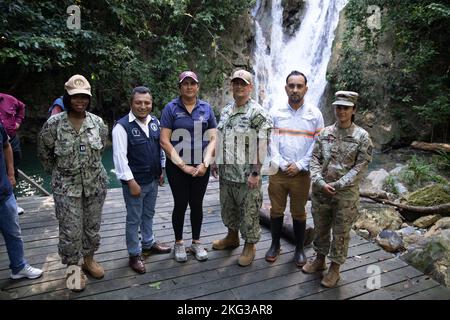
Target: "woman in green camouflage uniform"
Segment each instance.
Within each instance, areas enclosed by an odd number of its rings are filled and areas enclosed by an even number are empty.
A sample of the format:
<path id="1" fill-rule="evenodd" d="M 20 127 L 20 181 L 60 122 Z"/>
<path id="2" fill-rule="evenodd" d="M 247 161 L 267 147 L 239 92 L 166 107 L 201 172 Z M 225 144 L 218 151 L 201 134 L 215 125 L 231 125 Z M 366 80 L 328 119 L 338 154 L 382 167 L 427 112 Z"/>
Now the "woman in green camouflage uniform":
<path id="1" fill-rule="evenodd" d="M 312 212 L 316 233 L 314 241 L 314 249 L 317 253 L 316 259 L 303 267 L 303 272 L 312 273 L 326 269 L 325 257 L 329 254 L 331 262 L 329 269 L 323 278 L 321 284 L 326 287 L 334 287 L 340 279 L 339 268 L 346 261 L 351 228 L 358 214 L 359 198 L 359 183 L 372 158 L 372 143 L 368 133 L 353 123 L 358 93 L 349 91 L 337 91 L 336 96 L 336 101 L 333 103 L 336 123 L 323 129 L 319 135 L 318 140 L 315 145 L 310 165 L 311 179 L 313 184 L 312 203 Z M 331 243 L 330 230 L 333 237 Z"/>
<path id="2" fill-rule="evenodd" d="M 101 278 L 105 275 L 103 268 L 93 259 L 94 253 L 99 248 L 100 242 L 99 232 L 101 221 L 101 213 L 107 190 L 107 173 L 101 161 L 101 157 L 105 146 L 108 130 L 102 119 L 86 110 L 90 106 L 91 96 L 91 88 L 89 82 L 82 75 L 74 75 L 65 84 L 66 92 L 63 99 L 67 110 L 49 118 L 40 132 L 38 154 L 45 170 L 52 175 L 52 187 L 55 205 L 56 216 L 59 223 L 59 239 L 58 250 L 63 264 L 69 265 L 68 272 L 67 287 L 74 291 L 80 291 L 84 289 L 86 278 L 82 271 L 86 271 L 95 278 Z M 84 257 L 82 267 L 78 265 L 81 257 Z"/>

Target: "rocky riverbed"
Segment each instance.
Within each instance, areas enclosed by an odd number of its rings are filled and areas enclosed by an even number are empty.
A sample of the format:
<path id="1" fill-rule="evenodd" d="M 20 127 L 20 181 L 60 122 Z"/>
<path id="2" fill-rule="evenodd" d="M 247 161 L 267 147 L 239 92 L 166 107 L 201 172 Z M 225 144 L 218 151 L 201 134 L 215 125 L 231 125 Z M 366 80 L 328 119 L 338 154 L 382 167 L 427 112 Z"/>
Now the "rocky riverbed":
<path id="1" fill-rule="evenodd" d="M 434 214 L 412 213 L 392 206 L 386 205 L 362 198 L 359 217 L 354 226 L 355 231 L 360 235 L 377 243 L 387 251 L 396 253 L 409 263 L 448 287 L 450 286 L 450 209 Z M 378 158 L 361 186 L 361 193 L 384 194 L 394 203 L 427 207 L 450 203 L 450 186 L 448 182 L 448 171 L 439 169 L 439 165 L 433 155 L 424 153 L 417 153 L 409 149 L 404 149 Z"/>

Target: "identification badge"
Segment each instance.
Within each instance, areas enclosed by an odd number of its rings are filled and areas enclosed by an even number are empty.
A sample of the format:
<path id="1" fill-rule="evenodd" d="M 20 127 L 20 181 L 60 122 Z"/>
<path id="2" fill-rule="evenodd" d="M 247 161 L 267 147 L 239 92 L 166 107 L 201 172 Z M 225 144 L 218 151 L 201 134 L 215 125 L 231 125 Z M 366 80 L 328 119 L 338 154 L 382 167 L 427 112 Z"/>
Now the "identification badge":
<path id="1" fill-rule="evenodd" d="M 80 144 L 79 149 L 80 149 L 80 153 L 85 153 L 86 151 L 86 146 L 84 144 Z"/>

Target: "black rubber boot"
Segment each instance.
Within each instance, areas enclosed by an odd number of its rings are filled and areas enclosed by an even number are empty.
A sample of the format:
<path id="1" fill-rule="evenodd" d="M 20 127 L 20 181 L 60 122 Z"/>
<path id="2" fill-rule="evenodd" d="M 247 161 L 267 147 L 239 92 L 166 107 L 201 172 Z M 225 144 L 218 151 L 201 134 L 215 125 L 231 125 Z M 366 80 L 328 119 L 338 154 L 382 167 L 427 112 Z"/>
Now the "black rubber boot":
<path id="1" fill-rule="evenodd" d="M 280 253 L 280 240 L 282 229 L 284 218 L 285 217 L 280 217 L 278 218 L 271 218 L 271 230 L 272 240 L 271 245 L 265 256 L 266 261 L 271 262 L 275 262 L 278 257 Z"/>
<path id="2" fill-rule="evenodd" d="M 293 228 L 295 236 L 295 240 L 296 246 L 294 256 L 294 260 L 295 264 L 299 267 L 301 267 L 305 265 L 307 261 L 306 257 L 304 253 L 304 245 L 305 237 L 306 225 L 306 221 L 303 221 L 303 222 L 293 219 Z"/>

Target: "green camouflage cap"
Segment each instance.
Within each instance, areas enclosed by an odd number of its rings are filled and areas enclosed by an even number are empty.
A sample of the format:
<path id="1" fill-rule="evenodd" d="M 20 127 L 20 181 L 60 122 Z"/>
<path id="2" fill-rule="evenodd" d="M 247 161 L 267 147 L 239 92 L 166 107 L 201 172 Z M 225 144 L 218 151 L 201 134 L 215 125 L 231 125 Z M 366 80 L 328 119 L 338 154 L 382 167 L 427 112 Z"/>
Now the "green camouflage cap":
<path id="1" fill-rule="evenodd" d="M 355 92 L 351 91 L 339 91 L 335 93 L 336 100 L 331 104 L 333 105 L 354 106 L 355 106 L 359 95 Z"/>

